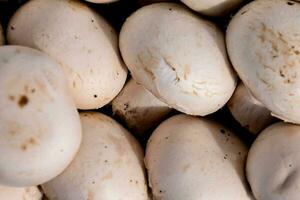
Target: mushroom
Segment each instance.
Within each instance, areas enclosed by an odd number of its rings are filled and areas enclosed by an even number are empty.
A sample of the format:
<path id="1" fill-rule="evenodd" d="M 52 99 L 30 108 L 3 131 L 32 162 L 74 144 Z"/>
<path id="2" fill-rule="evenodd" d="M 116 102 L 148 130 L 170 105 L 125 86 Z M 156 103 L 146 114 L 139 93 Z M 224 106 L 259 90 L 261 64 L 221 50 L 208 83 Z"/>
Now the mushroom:
<path id="1" fill-rule="evenodd" d="M 300 138 L 300 126 L 281 122 L 268 127 L 260 134 L 250 149 L 247 161 L 247 177 L 255 197 L 260 200 L 299 200 L 300 184 L 299 168 L 300 158 L 300 153 L 299 155 L 300 148 L 299 144 Z"/>
<path id="2" fill-rule="evenodd" d="M 245 0 L 180 0 L 186 5 L 193 10 L 194 10 L 202 14 L 210 16 L 221 16 L 227 14 L 232 10 L 235 8 Z"/>
<path id="3" fill-rule="evenodd" d="M 173 3 L 158 3 L 142 7 L 128 18 L 122 28 L 120 35 L 120 49 L 125 62 L 131 72 L 134 79 L 167 105 L 187 114 L 204 116 L 214 112 L 221 108 L 230 98 L 236 86 L 236 77 L 227 59 L 223 36 L 214 24 L 203 19 L 194 14 L 183 6 Z"/>
<path id="4" fill-rule="evenodd" d="M 38 188 L 34 186 L 32 187 L 24 188 L 20 188 L 10 187 L 0 186 L 0 199 L 3 200 L 40 200 L 42 199 L 42 195 Z"/>
<path id="5" fill-rule="evenodd" d="M 58 61 L 61 65 L 68 79 L 69 87 L 78 109 L 94 109 L 99 108 L 110 102 L 119 92 L 125 83 L 127 71 L 119 55 L 117 37 L 115 32 L 109 24 L 101 16 L 81 2 L 72 0 L 53 0 L 49 1 L 41 0 L 32 0 L 22 6 L 10 20 L 7 36 L 9 44 L 23 45 L 39 49 L 46 53 Z"/>
<path id="6" fill-rule="evenodd" d="M 159 100 L 148 91 L 131 79 L 125 86 L 119 95 L 114 99 L 112 103 L 112 107 L 114 115 L 121 119 L 121 120 L 125 122 L 129 129 L 133 131 L 140 138 L 145 139 L 146 135 L 151 129 L 156 127 L 163 119 L 165 119 L 172 109 L 170 108 L 164 103 Z"/>
<path id="7" fill-rule="evenodd" d="M 253 96 L 272 112 L 273 115 L 288 122 L 300 123 L 300 80 L 299 76 L 300 72 L 300 56 L 300 3 L 296 1 L 282 0 L 258 0 L 250 3 L 241 9 L 234 17 L 230 23 L 227 33 L 227 45 L 230 58 L 235 69 L 245 85 L 250 91 Z"/>
<path id="8" fill-rule="evenodd" d="M 118 199 L 127 200 L 148 200 L 146 180 L 144 172 L 143 157 L 143 153 L 141 148 L 133 136 L 114 120 L 100 113 L 85 112 L 80 114 L 83 128 L 83 142 L 78 154 L 66 170 L 60 175 L 49 182 L 42 185 L 45 195 L 51 199 L 62 200 L 80 200 L 93 199 L 114 200 Z"/>
<path id="9" fill-rule="evenodd" d="M 193 199 L 204 200 L 250 200 L 252 197 L 248 190 L 244 173 L 244 165 L 246 160 L 247 150 L 246 146 L 231 132 L 222 126 L 214 122 L 208 120 L 185 115 L 177 115 L 165 121 L 155 130 L 148 143 L 145 160 L 148 171 L 150 187 L 152 188 L 154 199 L 173 200 Z"/>
<path id="10" fill-rule="evenodd" d="M 247 88 L 246 88 L 242 82 L 241 81 L 230 100 L 227 104 L 227 106 L 229 109 L 234 118 L 240 123 L 242 127 L 246 128 L 249 132 L 255 135 L 272 123 L 275 119 L 271 116 L 271 112 L 251 95 Z"/>
<path id="11" fill-rule="evenodd" d="M 39 51 L 26 47 L 12 46 L 1 46 L 0 51 L 0 147 L 0 184 L 7 186 L 26 187 L 38 185 L 47 181 L 53 178 L 62 172 L 69 164 L 77 152 L 79 148 L 81 140 L 81 126 L 79 116 L 73 101 L 67 87 L 67 82 L 59 64 L 43 53 Z"/>

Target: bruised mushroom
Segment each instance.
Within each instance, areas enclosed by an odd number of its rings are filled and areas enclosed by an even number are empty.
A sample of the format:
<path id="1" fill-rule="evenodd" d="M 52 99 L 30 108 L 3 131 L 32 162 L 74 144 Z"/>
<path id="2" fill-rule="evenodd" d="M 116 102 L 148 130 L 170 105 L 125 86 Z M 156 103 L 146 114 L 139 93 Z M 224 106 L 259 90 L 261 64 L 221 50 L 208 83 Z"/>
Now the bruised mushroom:
<path id="1" fill-rule="evenodd" d="M 188 114 L 204 116 L 214 112 L 221 108 L 230 98 L 236 86 L 236 77 L 227 59 L 223 36 L 220 30 L 213 24 L 201 18 L 179 4 L 169 3 L 158 3 L 143 7 L 130 16 L 125 23 L 122 28 L 120 36 L 120 47 L 122 55 L 134 79 L 141 84 L 159 99 L 171 107 Z"/>
<path id="2" fill-rule="evenodd" d="M 69 87 L 76 103 L 78 109 L 94 109 L 99 108 L 110 102 L 119 92 L 122 88 L 126 80 L 127 72 L 119 55 L 117 37 L 115 32 L 109 24 L 101 16 L 81 2 L 72 0 L 31 0 L 20 8 L 10 21 L 7 36 L 9 44 L 15 44 L 28 46 L 39 49 L 56 59 L 61 65 L 68 79 Z"/>

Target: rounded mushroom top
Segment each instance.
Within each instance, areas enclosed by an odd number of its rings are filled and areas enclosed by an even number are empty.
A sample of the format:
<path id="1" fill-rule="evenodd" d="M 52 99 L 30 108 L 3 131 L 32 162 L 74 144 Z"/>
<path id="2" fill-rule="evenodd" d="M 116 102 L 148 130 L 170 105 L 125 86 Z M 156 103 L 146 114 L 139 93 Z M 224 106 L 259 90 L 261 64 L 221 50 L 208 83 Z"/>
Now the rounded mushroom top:
<path id="1" fill-rule="evenodd" d="M 205 15 L 212 16 L 216 16 L 225 15 L 242 2 L 245 0 L 181 0 L 182 2 L 192 9 L 196 11 Z"/>
<path id="2" fill-rule="evenodd" d="M 70 90 L 79 109 L 94 109 L 99 108 L 111 101 L 117 95 L 124 85 L 127 75 L 127 71 L 119 54 L 117 35 L 111 26 L 97 13 L 81 2 L 72 0 L 53 0 L 49 1 L 41 0 L 33 0 L 28 2 L 19 9 L 11 19 L 9 23 L 7 37 L 10 44 L 24 45 L 41 50 L 57 60 L 61 65 L 67 77 Z"/>
<path id="3" fill-rule="evenodd" d="M 247 163 L 247 177 L 255 197 L 258 199 L 273 200 L 299 200 L 300 176 L 300 154 L 299 156 L 300 147 L 299 143 L 300 139 L 300 128 L 298 125 L 294 125 L 281 122 L 270 126 L 261 133 L 253 144 L 249 152 Z"/>
<path id="4" fill-rule="evenodd" d="M 268 109 L 272 111 L 272 114 L 286 121 L 300 123 L 300 80 L 299 76 L 300 72 L 300 37 L 300 3 L 295 1 L 281 0 L 257 0 L 247 5 L 236 14 L 230 23 L 227 33 L 227 45 L 230 58 L 235 69 L 245 85 L 250 90 L 254 97 L 264 104 Z"/>
<path id="5" fill-rule="evenodd" d="M 34 186 L 33 187 L 23 188 L 8 187 L 0 186 L 0 199 L 5 200 L 40 200 L 42 199 L 42 195 L 38 188 Z"/>
<path id="6" fill-rule="evenodd" d="M 178 115 L 168 119 L 157 128 L 152 135 L 147 145 L 145 162 L 148 170 L 150 185 L 153 191 L 154 199 L 179 200 L 186 199 L 225 200 L 231 199 L 238 200 L 250 200 L 251 196 L 248 191 L 244 174 L 244 165 L 246 160 L 247 150 L 246 146 L 231 132 L 217 123 L 207 120 L 184 115 Z"/>
<path id="7" fill-rule="evenodd" d="M 0 154 L 5 156 L 0 156 L 0 183 L 4 185 L 23 187 L 38 185 L 52 179 L 64 170 L 74 157 L 79 147 L 81 140 L 81 127 L 78 113 L 67 87 L 67 83 L 63 72 L 60 68 L 59 64 L 43 53 L 36 50 L 25 47 L 13 46 L 2 46 L 0 49 L 0 111 Z"/>
<path id="8" fill-rule="evenodd" d="M 123 57 L 134 79 L 150 91 L 158 98 L 170 106 L 182 112 L 193 115 L 206 115 L 215 112 L 226 103 L 234 91 L 236 84 L 236 78 L 227 59 L 223 36 L 214 24 L 200 18 L 184 7 L 180 5 L 172 3 L 158 3 L 143 7 L 130 16 L 126 21 L 122 28 L 120 36 L 120 49 Z"/>
<path id="9" fill-rule="evenodd" d="M 65 200 L 74 200 L 93 199 L 114 200 L 118 199 L 131 200 L 148 200 L 147 188 L 143 162 L 143 151 L 133 136 L 114 120 L 100 113 L 85 112 L 80 114 L 83 130 L 83 137 L 82 144 L 78 153 L 75 158 L 66 170 L 61 174 L 52 180 L 42 186 L 48 199 Z"/>

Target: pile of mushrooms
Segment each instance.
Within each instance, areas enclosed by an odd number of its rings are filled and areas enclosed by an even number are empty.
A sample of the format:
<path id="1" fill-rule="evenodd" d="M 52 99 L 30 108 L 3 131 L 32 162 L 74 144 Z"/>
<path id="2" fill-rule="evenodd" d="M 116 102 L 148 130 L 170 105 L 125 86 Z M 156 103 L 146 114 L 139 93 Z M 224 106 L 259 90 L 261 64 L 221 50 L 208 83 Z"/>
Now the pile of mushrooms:
<path id="1" fill-rule="evenodd" d="M 300 87 L 300 1 L 292 0 L 133 0 L 29 0 L 21 1 L 13 0 L 0 2 L 0 10 L 6 9 L 12 11 L 10 15 L 0 18 L 0 148 L 0 200 L 182 200 L 299 200 L 300 182 Z"/>

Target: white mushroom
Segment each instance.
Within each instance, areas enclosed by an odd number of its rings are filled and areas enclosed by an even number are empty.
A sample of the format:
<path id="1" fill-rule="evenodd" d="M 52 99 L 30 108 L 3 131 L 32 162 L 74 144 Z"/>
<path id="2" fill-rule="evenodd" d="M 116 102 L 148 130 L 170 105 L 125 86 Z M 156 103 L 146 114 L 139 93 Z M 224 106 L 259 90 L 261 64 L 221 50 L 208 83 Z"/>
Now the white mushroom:
<path id="1" fill-rule="evenodd" d="M 127 75 L 127 71 L 124 67 L 118 52 L 118 45 L 116 33 L 108 23 L 98 14 L 79 1 L 69 0 L 53 0 L 49 1 L 41 0 L 31 0 L 19 9 L 10 21 L 7 35 L 9 43 L 28 46 L 39 49 L 56 59 L 61 65 L 67 76 L 70 89 L 78 109 L 92 109 L 99 108 L 111 101 L 117 95 L 124 85 Z"/>
<path id="2" fill-rule="evenodd" d="M 255 197 L 259 200 L 298 200 L 300 191 L 300 164 L 300 147 L 299 143 L 300 139 L 300 126 L 289 124 L 281 122 L 273 125 L 264 130 L 258 137 L 252 146 L 250 150 L 247 162 L 247 177 Z"/>
<path id="3" fill-rule="evenodd" d="M 272 123 L 275 119 L 271 116 L 271 112 L 251 95 L 247 88 L 246 88 L 242 82 L 238 85 L 238 86 L 230 100 L 227 104 L 227 106 L 229 109 L 234 118 L 240 123 L 242 127 L 246 128 L 249 132 L 253 134 L 257 134 L 262 130 Z"/>
<path id="4" fill-rule="evenodd" d="M 225 104 L 231 96 L 236 86 L 236 77 L 228 62 L 222 33 L 217 29 L 215 25 L 200 18 L 184 7 L 180 5 L 172 3 L 157 3 L 141 8 L 129 17 L 122 28 L 120 36 L 120 47 L 122 55 L 134 79 L 141 84 L 158 98 L 170 106 L 182 112 L 193 115 L 199 115 L 203 116 L 215 112 Z"/>
<path id="5" fill-rule="evenodd" d="M 32 187 L 24 188 L 20 188 L 10 187 L 0 186 L 0 199 L 3 200 L 40 200 L 42 199 L 42 195 L 38 188 L 34 186 Z"/>
<path id="6" fill-rule="evenodd" d="M 270 110 L 274 116 L 289 122 L 300 123 L 300 75 L 300 39 L 300 3 L 296 1 L 282 0 L 257 0 L 247 5 L 236 14 L 230 23 L 227 34 L 227 44 L 230 57 L 234 67 L 245 85 L 251 92 L 251 94 Z"/>
<path id="7" fill-rule="evenodd" d="M 94 199 L 109 200 L 147 200 L 148 198 L 146 181 L 144 172 L 143 157 L 143 153 L 141 148 L 133 136 L 120 125 L 112 119 L 100 113 L 81 113 L 81 120 L 83 128 L 83 140 L 82 145 L 75 159 L 65 171 L 60 175 L 42 186 L 47 198 L 58 200 L 90 200 Z"/>
<path id="8" fill-rule="evenodd" d="M 212 16 L 219 16 L 224 15 L 228 13 L 237 6 L 245 0 L 181 0 L 182 2 L 192 9 L 196 11 L 205 15 Z"/>
<path id="9" fill-rule="evenodd" d="M 148 91 L 141 86 L 136 83 L 132 78 L 125 86 L 119 95 L 113 100 L 112 105 L 113 113 L 123 121 L 125 122 L 129 129 L 135 133 L 141 138 L 145 137 L 146 133 L 156 126 L 164 119 L 165 119 L 172 109 L 170 108 L 164 103 L 159 100 Z"/>
<path id="10" fill-rule="evenodd" d="M 1 46 L 0 51 L 0 142 L 0 181 L 1 185 L 24 187 L 38 185 L 47 181 L 53 178 L 62 172 L 68 165 L 74 157 L 79 147 L 81 140 L 81 127 L 78 113 L 67 88 L 67 83 L 63 72 L 60 68 L 59 64 L 43 53 L 36 50 L 25 47 L 11 46 Z"/>
<path id="11" fill-rule="evenodd" d="M 152 188 L 154 199 L 173 200 L 186 200 L 190 199 L 205 200 L 249 200 L 253 197 L 249 194 L 244 173 L 244 168 L 247 152 L 246 146 L 232 133 L 218 124 L 207 120 L 184 115 L 179 115 L 171 118 L 162 123 L 154 132 L 149 141 L 146 152 L 146 166 L 148 170 L 150 186 Z"/>

